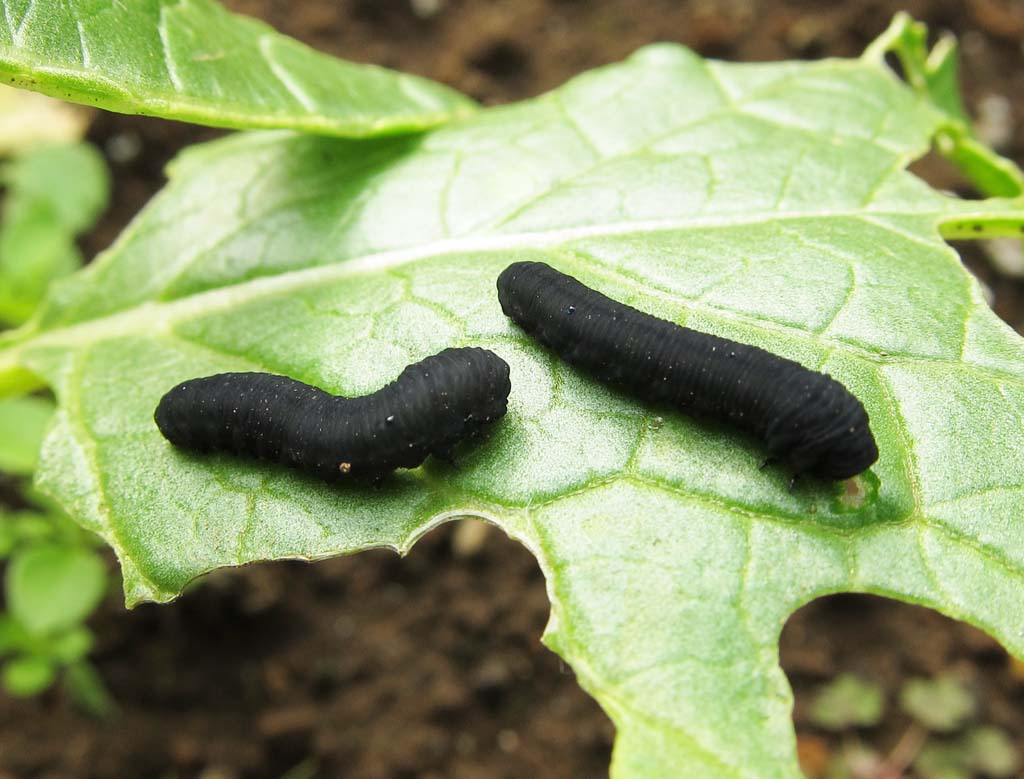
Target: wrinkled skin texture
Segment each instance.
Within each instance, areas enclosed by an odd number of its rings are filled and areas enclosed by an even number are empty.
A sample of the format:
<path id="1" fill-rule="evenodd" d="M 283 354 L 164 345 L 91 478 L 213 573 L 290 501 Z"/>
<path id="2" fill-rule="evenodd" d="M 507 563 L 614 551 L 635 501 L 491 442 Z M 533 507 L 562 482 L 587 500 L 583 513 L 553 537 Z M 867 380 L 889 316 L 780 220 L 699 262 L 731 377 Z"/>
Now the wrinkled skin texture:
<path id="1" fill-rule="evenodd" d="M 671 404 L 692 415 L 718 420 L 755 435 L 765 443 L 772 459 L 783 462 L 796 475 L 807 473 L 827 479 L 846 479 L 863 472 L 877 460 L 878 452 L 863 404 L 835 379 L 759 348 L 689 329 L 644 313 L 606 297 L 542 262 L 519 262 L 508 267 L 497 280 L 502 310 L 530 335 L 570 363 L 611 384 L 624 387 L 645 400 Z"/>
<path id="2" fill-rule="evenodd" d="M 183 382 L 164 395 L 154 415 L 162 434 L 176 446 L 201 452 L 220 451 L 278 462 L 331 480 L 351 475 L 381 476 L 392 470 L 419 466 L 430 453 L 446 457 L 457 442 L 478 433 L 481 428 L 505 415 L 510 388 L 509 365 L 491 352 L 477 348 L 448 349 L 405 368 L 398 378 L 375 393 L 357 398 L 340 397 L 287 377 L 263 373 L 227 373 Z"/>

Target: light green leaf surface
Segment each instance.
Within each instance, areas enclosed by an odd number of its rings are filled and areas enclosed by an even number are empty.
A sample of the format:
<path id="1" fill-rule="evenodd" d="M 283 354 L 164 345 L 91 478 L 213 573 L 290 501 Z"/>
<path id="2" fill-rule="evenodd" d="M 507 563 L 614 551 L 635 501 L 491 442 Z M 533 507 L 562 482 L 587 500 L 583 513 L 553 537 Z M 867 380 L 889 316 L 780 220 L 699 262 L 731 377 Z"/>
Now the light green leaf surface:
<path id="1" fill-rule="evenodd" d="M 58 226 L 72 233 L 79 233 L 92 225 L 106 207 L 110 188 L 109 173 L 102 155 L 90 144 L 81 142 L 41 146 L 16 156 L 0 168 L 0 182 L 19 198 L 43 204 L 51 210 Z"/>
<path id="2" fill-rule="evenodd" d="M 93 647 L 94 639 L 90 630 L 82 625 L 77 625 L 51 641 L 50 654 L 55 660 L 64 665 L 76 663 L 82 660 Z M 79 610 L 79 620 L 88 615 Z"/>
<path id="3" fill-rule="evenodd" d="M 71 522 L 67 518 L 44 514 L 33 510 L 24 510 L 8 513 L 0 513 L 0 527 L 4 528 L 4 533 L 10 533 L 11 549 L 16 544 L 22 542 L 31 544 L 53 537 L 60 531 L 65 529 L 60 524 Z M 72 525 L 73 529 L 78 530 L 77 525 Z"/>
<path id="4" fill-rule="evenodd" d="M 82 259 L 74 234 L 62 228 L 52 208 L 44 202 L 11 195 L 4 204 L 0 226 L 0 323 L 11 326 L 22 324 L 32 316 L 54 280 L 68 276 L 81 267 Z"/>
<path id="5" fill-rule="evenodd" d="M 1024 201 L 1014 199 L 962 202 L 934 191 L 904 169 L 957 120 L 884 68 L 878 48 L 863 60 L 749 65 L 711 63 L 677 46 L 655 46 L 538 99 L 497 109 L 420 137 L 353 142 L 278 133 L 241 135 L 194 149 L 173 164 L 170 184 L 100 261 L 58 287 L 39 317 L 0 348 L 0 388 L 25 386 L 33 376 L 53 387 L 61 405 L 45 445 L 38 483 L 82 523 L 108 539 L 121 559 L 128 602 L 169 600 L 204 570 L 269 558 L 317 558 L 386 545 L 404 551 L 436 524 L 461 515 L 491 520 L 533 550 L 547 578 L 553 609 L 544 641 L 568 661 L 619 727 L 612 772 L 616 779 L 682 776 L 710 779 L 797 778 L 790 691 L 778 661 L 777 637 L 788 615 L 812 598 L 838 591 L 874 592 L 924 604 L 982 627 L 1024 657 L 1024 486 L 1024 343 L 988 310 L 978 286 L 940 235 L 1017 234 L 1024 224 Z M 870 472 L 848 485 L 807 482 L 791 493 L 782 470 L 757 471 L 763 450 L 728 430 L 632 400 L 581 376 L 526 339 L 499 311 L 493 281 L 508 262 L 531 258 L 547 261 L 614 297 L 671 320 L 755 344 L 835 375 L 866 403 L 882 455 Z M 228 370 L 268 370 L 351 395 L 375 390 L 412 361 L 461 343 L 490 347 L 512 365 L 510 412 L 490 439 L 461 453 L 458 469 L 436 462 L 397 475 L 383 488 L 326 485 L 277 467 L 176 451 L 158 434 L 151 417 L 160 395 L 185 378 Z M 1005 166 L 990 153 L 978 165 Z"/>
<path id="6" fill-rule="evenodd" d="M 21 648 L 25 641 L 24 628 L 6 613 L 0 613 L 0 657 L 9 654 Z"/>
<path id="7" fill-rule="evenodd" d="M 0 398 L 0 472 L 22 476 L 30 475 L 34 470 L 45 430 L 54 412 L 53 404 L 46 399 L 33 397 Z"/>
<path id="8" fill-rule="evenodd" d="M 29 547 L 15 554 L 6 570 L 5 595 L 10 614 L 33 635 L 43 636 L 54 635 L 75 626 L 89 615 L 102 598 L 106 584 L 106 569 L 101 558 L 94 551 L 82 547 L 57 544 L 41 544 Z"/>
<path id="9" fill-rule="evenodd" d="M 56 676 L 56 667 L 50 658 L 39 655 L 26 655 L 7 661 L 3 668 L 1 679 L 5 691 L 10 695 L 18 697 L 30 697 L 40 693 L 52 684 Z"/>
<path id="10" fill-rule="evenodd" d="M 71 274 L 81 266 L 81 256 L 75 241 L 76 235 L 91 226 L 105 208 L 108 201 L 110 184 L 108 171 L 101 155 L 89 144 L 80 142 L 44 146 L 30 150 L 5 163 L 0 169 L 0 181 L 5 188 L 0 229 L 0 322 L 15 325 L 25 322 L 33 313 L 54 280 Z"/>
<path id="11" fill-rule="evenodd" d="M 376 67 L 347 62 L 316 51 L 254 19 L 231 14 L 212 0 L 132 0 L 123 3 L 104 0 L 66 0 L 57 4 L 29 0 L 0 0 L 0 76 L 7 83 L 64 99 L 126 113 L 145 114 L 230 128 L 286 128 L 349 137 L 420 130 L 472 110 L 471 101 L 454 91 L 429 80 Z"/>

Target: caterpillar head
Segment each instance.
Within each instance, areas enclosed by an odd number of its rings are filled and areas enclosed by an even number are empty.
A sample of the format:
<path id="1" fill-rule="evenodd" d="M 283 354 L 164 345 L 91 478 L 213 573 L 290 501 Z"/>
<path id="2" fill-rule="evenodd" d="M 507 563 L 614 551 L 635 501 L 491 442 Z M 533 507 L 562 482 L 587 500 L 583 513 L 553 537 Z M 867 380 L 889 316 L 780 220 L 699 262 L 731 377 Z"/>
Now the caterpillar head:
<path id="1" fill-rule="evenodd" d="M 842 480 L 858 475 L 871 466 L 878 458 L 878 449 L 870 429 L 868 416 L 862 404 L 840 384 L 827 375 L 817 374 L 825 380 L 805 385 L 787 399 L 767 432 L 768 446 L 774 457 L 785 463 L 796 474 L 809 473 L 825 479 Z"/>

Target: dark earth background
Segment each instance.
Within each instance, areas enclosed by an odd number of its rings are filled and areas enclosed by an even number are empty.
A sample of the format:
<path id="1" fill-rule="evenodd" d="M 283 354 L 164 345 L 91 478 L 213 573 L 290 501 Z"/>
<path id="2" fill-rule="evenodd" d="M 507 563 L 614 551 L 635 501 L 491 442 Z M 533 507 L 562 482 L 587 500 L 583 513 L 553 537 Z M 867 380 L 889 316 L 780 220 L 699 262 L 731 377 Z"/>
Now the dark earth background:
<path id="1" fill-rule="evenodd" d="M 119 717 L 101 722 L 77 711 L 58 688 L 28 702 L 0 697 L 0 779 L 101 777 L 235 779 L 342 777 L 356 779 L 587 779 L 607 776 L 614 729 L 597 705 L 578 688 L 571 670 L 538 642 L 549 611 L 542 575 L 529 553 L 496 530 L 447 526 L 428 535 L 405 560 L 383 550 L 309 565 L 285 562 L 217 572 L 173 604 L 125 611 L 116 585 L 90 625 L 99 637 L 93 659 L 120 707 Z M 437 78 L 490 105 L 537 95 L 585 69 L 621 59 L 646 42 L 677 40 L 710 57 L 747 61 L 858 55 L 900 9 L 908 11 L 937 30 L 952 30 L 962 42 L 964 90 L 971 111 L 984 115 L 1004 154 L 1024 161 L 1024 3 L 1017 0 L 921 0 L 917 2 L 777 0 L 676 1 L 600 0 L 230 0 L 229 7 L 258 17 L 323 51 Z M 801 754 L 809 775 L 817 776 L 839 740 L 807 724 L 808 695 L 846 669 L 884 684 L 891 701 L 906 678 L 952 672 L 972 686 L 980 701 L 979 720 L 1003 728 L 1024 751 L 1024 670 L 984 634 L 923 609 L 865 596 L 839 596 L 815 602 L 792 617 L 782 637 L 781 658 L 795 690 Z M 111 210 L 83 245 L 90 256 L 106 247 L 163 182 L 162 167 L 180 148 L 219 135 L 218 131 L 149 118 L 99 114 L 89 138 L 107 153 L 115 178 Z M 1018 330 L 1024 329 L 1024 282 L 997 273 L 978 246 L 962 245 L 967 264 L 993 289 L 995 310 Z M 892 705 L 881 725 L 861 735 L 884 753 L 904 736 L 909 721 Z M 930 160 L 916 169 L 935 184 L 969 194 L 945 165 Z"/>

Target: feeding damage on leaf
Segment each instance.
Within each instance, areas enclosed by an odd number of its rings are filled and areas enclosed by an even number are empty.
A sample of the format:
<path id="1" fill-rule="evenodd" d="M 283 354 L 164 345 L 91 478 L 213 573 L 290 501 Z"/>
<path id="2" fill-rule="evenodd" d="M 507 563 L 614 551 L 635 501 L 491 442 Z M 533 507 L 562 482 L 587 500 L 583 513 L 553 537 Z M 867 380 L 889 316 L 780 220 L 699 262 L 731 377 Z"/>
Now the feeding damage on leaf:
<path id="1" fill-rule="evenodd" d="M 454 515 L 488 516 L 537 554 L 553 599 L 545 641 L 564 657 L 619 727 L 612 774 L 618 779 L 677 775 L 727 779 L 796 779 L 789 687 L 777 664 L 777 635 L 790 612 L 818 595 L 849 590 L 875 592 L 927 605 L 980 626 L 1022 655 L 1020 591 L 1024 583 L 1024 435 L 1024 351 L 1020 338 L 997 320 L 942 235 L 957 225 L 1024 225 L 1024 205 L 1017 196 L 965 202 L 933 190 L 904 168 L 959 122 L 925 56 L 915 55 L 916 28 L 899 24 L 864 59 L 754 65 L 710 62 L 676 45 L 648 47 L 622 63 L 582 75 L 547 96 L 476 113 L 405 142 L 339 140 L 292 133 L 242 133 L 185 153 L 168 185 L 104 257 L 60 286 L 34 321 L 0 347 L 0 385 L 32 375 L 52 385 L 61 403 L 41 456 L 40 485 L 113 546 L 122 563 L 128 601 L 171 600 L 190 580 L 216 567 L 282 557 L 316 558 L 383 546 L 404 549 L 427 528 Z M 664 414 L 575 372 L 523 334 L 494 304 L 493 279 L 512 262 L 547 262 L 621 302 L 671 322 L 776 354 L 840 381 L 865 407 L 880 457 L 858 480 L 864 501 L 845 484 L 812 484 L 790 493 L 783 474 L 755 470 L 762 454 L 731 429 Z M 453 471 L 430 464 L 397 474 L 379 490 L 337 489 L 291 470 L 235 458 L 183 458 L 153 425 L 152 411 L 168 388 L 193 376 L 246 372 L 284 374 L 355 397 L 376 391 L 408 365 L 452 345 L 485 347 L 508 363 L 516 382 L 503 423 Z M 993 154 L 970 147 L 977 180 L 1007 166 Z M 910 86 L 884 66 L 884 53 L 906 47 Z M 950 133 L 961 150 L 971 139 Z"/>

